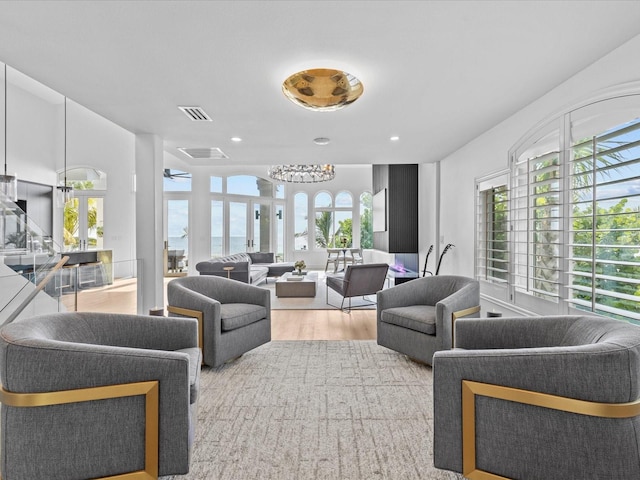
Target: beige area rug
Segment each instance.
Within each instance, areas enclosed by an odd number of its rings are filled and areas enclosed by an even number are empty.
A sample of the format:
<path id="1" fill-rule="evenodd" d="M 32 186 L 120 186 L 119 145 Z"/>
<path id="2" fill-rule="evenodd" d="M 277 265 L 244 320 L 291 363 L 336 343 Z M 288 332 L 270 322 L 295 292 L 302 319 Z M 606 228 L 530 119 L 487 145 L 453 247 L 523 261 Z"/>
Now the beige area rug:
<path id="1" fill-rule="evenodd" d="M 432 368 L 409 361 L 406 357 L 379 346 L 373 341 L 274 341 L 249 352 L 234 362 L 215 369 L 203 367 L 200 384 L 199 415 L 190 473 L 185 476 L 164 477 L 164 480 L 300 480 L 320 479 L 459 480 L 462 476 L 433 468 L 432 455 Z"/>
<path id="2" fill-rule="evenodd" d="M 329 289 L 329 302 L 334 305 L 327 305 L 326 296 L 327 298 L 326 275 L 324 271 L 317 272 L 318 278 L 316 289 L 316 296 L 312 298 L 310 297 L 292 298 L 288 297 L 278 298 L 275 294 L 275 278 L 269 278 L 267 283 L 262 283 L 258 286 L 271 290 L 271 308 L 275 310 L 300 309 L 310 309 L 319 310 L 336 309 L 336 305 L 339 307 L 342 301 L 342 296 L 333 290 Z M 375 309 L 376 294 L 365 297 L 356 297 L 352 298 L 352 307 L 356 308 Z M 345 302 L 345 307 L 348 306 L 348 298 Z"/>

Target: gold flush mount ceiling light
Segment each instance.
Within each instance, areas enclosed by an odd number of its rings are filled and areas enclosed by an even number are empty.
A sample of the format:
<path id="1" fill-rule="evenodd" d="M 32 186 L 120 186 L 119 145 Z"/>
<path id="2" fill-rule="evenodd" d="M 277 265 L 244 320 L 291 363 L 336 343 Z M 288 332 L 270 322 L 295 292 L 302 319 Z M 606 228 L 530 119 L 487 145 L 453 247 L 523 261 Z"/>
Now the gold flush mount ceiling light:
<path id="1" fill-rule="evenodd" d="M 310 69 L 293 74 L 284 81 L 282 87 L 284 94 L 293 102 L 305 108 L 316 111 L 334 111 L 342 108 L 356 101 L 363 94 L 363 86 L 359 79 L 345 71 L 330 69 Z"/>

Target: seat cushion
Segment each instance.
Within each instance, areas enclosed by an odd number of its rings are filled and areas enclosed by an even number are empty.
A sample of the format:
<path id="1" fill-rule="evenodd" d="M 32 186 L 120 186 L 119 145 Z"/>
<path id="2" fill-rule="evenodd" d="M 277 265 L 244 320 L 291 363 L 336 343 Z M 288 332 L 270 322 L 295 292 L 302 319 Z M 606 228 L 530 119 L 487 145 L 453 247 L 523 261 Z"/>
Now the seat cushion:
<path id="1" fill-rule="evenodd" d="M 339 293 L 344 294 L 344 274 L 340 274 L 338 275 L 328 275 L 326 278 L 326 285 L 334 290 Z"/>
<path id="2" fill-rule="evenodd" d="M 197 347 L 193 347 L 191 348 L 176 350 L 189 355 L 189 371 L 190 393 L 190 403 L 193 404 L 196 402 L 198 396 L 199 378 L 201 363 L 201 350 Z"/>
<path id="3" fill-rule="evenodd" d="M 221 305 L 221 327 L 223 332 L 237 329 L 248 325 L 266 318 L 267 314 L 266 308 L 260 305 L 239 303 L 229 303 Z"/>
<path id="4" fill-rule="evenodd" d="M 260 283 L 266 279 L 268 275 L 269 269 L 267 266 L 259 266 L 252 264 L 250 267 L 250 284 L 256 285 Z"/>
<path id="5" fill-rule="evenodd" d="M 387 323 L 392 324 L 426 334 L 431 335 L 436 335 L 436 327 L 435 323 L 436 317 L 436 307 L 425 305 L 412 305 L 410 306 L 389 308 L 382 311 L 381 316 L 381 321 Z"/>

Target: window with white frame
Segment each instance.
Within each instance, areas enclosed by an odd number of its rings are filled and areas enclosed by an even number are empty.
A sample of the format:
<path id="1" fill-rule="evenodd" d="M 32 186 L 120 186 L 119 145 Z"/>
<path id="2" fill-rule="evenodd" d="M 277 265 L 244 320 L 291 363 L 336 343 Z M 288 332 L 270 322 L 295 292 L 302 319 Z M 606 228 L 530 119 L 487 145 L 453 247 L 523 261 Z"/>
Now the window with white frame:
<path id="1" fill-rule="evenodd" d="M 640 321 L 640 118 L 633 121 L 617 125 L 589 138 L 577 139 L 571 144 L 569 174 L 569 200 L 571 207 L 568 277 L 568 302 L 572 307 L 619 318 L 630 318 Z"/>
<path id="2" fill-rule="evenodd" d="M 303 192 L 297 192 L 294 197 L 294 234 L 295 238 L 294 247 L 295 250 L 308 250 L 309 246 L 308 223 L 308 194 Z"/>
<path id="3" fill-rule="evenodd" d="M 331 195 L 327 192 L 321 192 L 317 193 L 314 199 L 316 238 L 316 248 L 349 247 L 353 246 L 353 198 L 350 192 L 342 191 L 337 194 L 334 202 Z"/>
<path id="4" fill-rule="evenodd" d="M 588 104 L 565 114 L 529 135 L 527 139 L 510 152 L 510 181 L 504 185 L 494 184 L 477 189 L 477 277 L 490 282 L 506 282 L 511 300 L 519 306 L 541 314 L 590 312 L 640 323 L 640 95 L 629 95 Z M 504 199 L 508 206 L 508 228 L 503 229 L 501 210 Z M 496 268 L 504 263 L 504 258 L 508 258 L 504 269 Z M 509 238 L 503 245 L 503 234 Z"/>
<path id="5" fill-rule="evenodd" d="M 497 284 L 506 285 L 508 281 L 509 268 L 508 229 L 508 179 L 506 173 L 476 181 L 477 244 L 476 259 L 476 275 L 478 279 Z"/>

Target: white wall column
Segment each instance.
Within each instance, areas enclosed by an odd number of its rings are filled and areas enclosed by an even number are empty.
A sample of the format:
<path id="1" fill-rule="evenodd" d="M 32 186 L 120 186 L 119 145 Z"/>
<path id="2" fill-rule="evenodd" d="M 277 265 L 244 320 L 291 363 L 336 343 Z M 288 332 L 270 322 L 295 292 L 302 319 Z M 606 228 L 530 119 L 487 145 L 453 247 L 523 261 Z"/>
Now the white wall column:
<path id="1" fill-rule="evenodd" d="M 136 258 L 141 261 L 138 277 L 142 280 L 138 293 L 138 314 L 147 314 L 151 308 L 157 307 L 164 308 L 163 269 L 163 143 L 161 138 L 150 134 L 137 134 L 135 144 L 136 178 Z"/>

